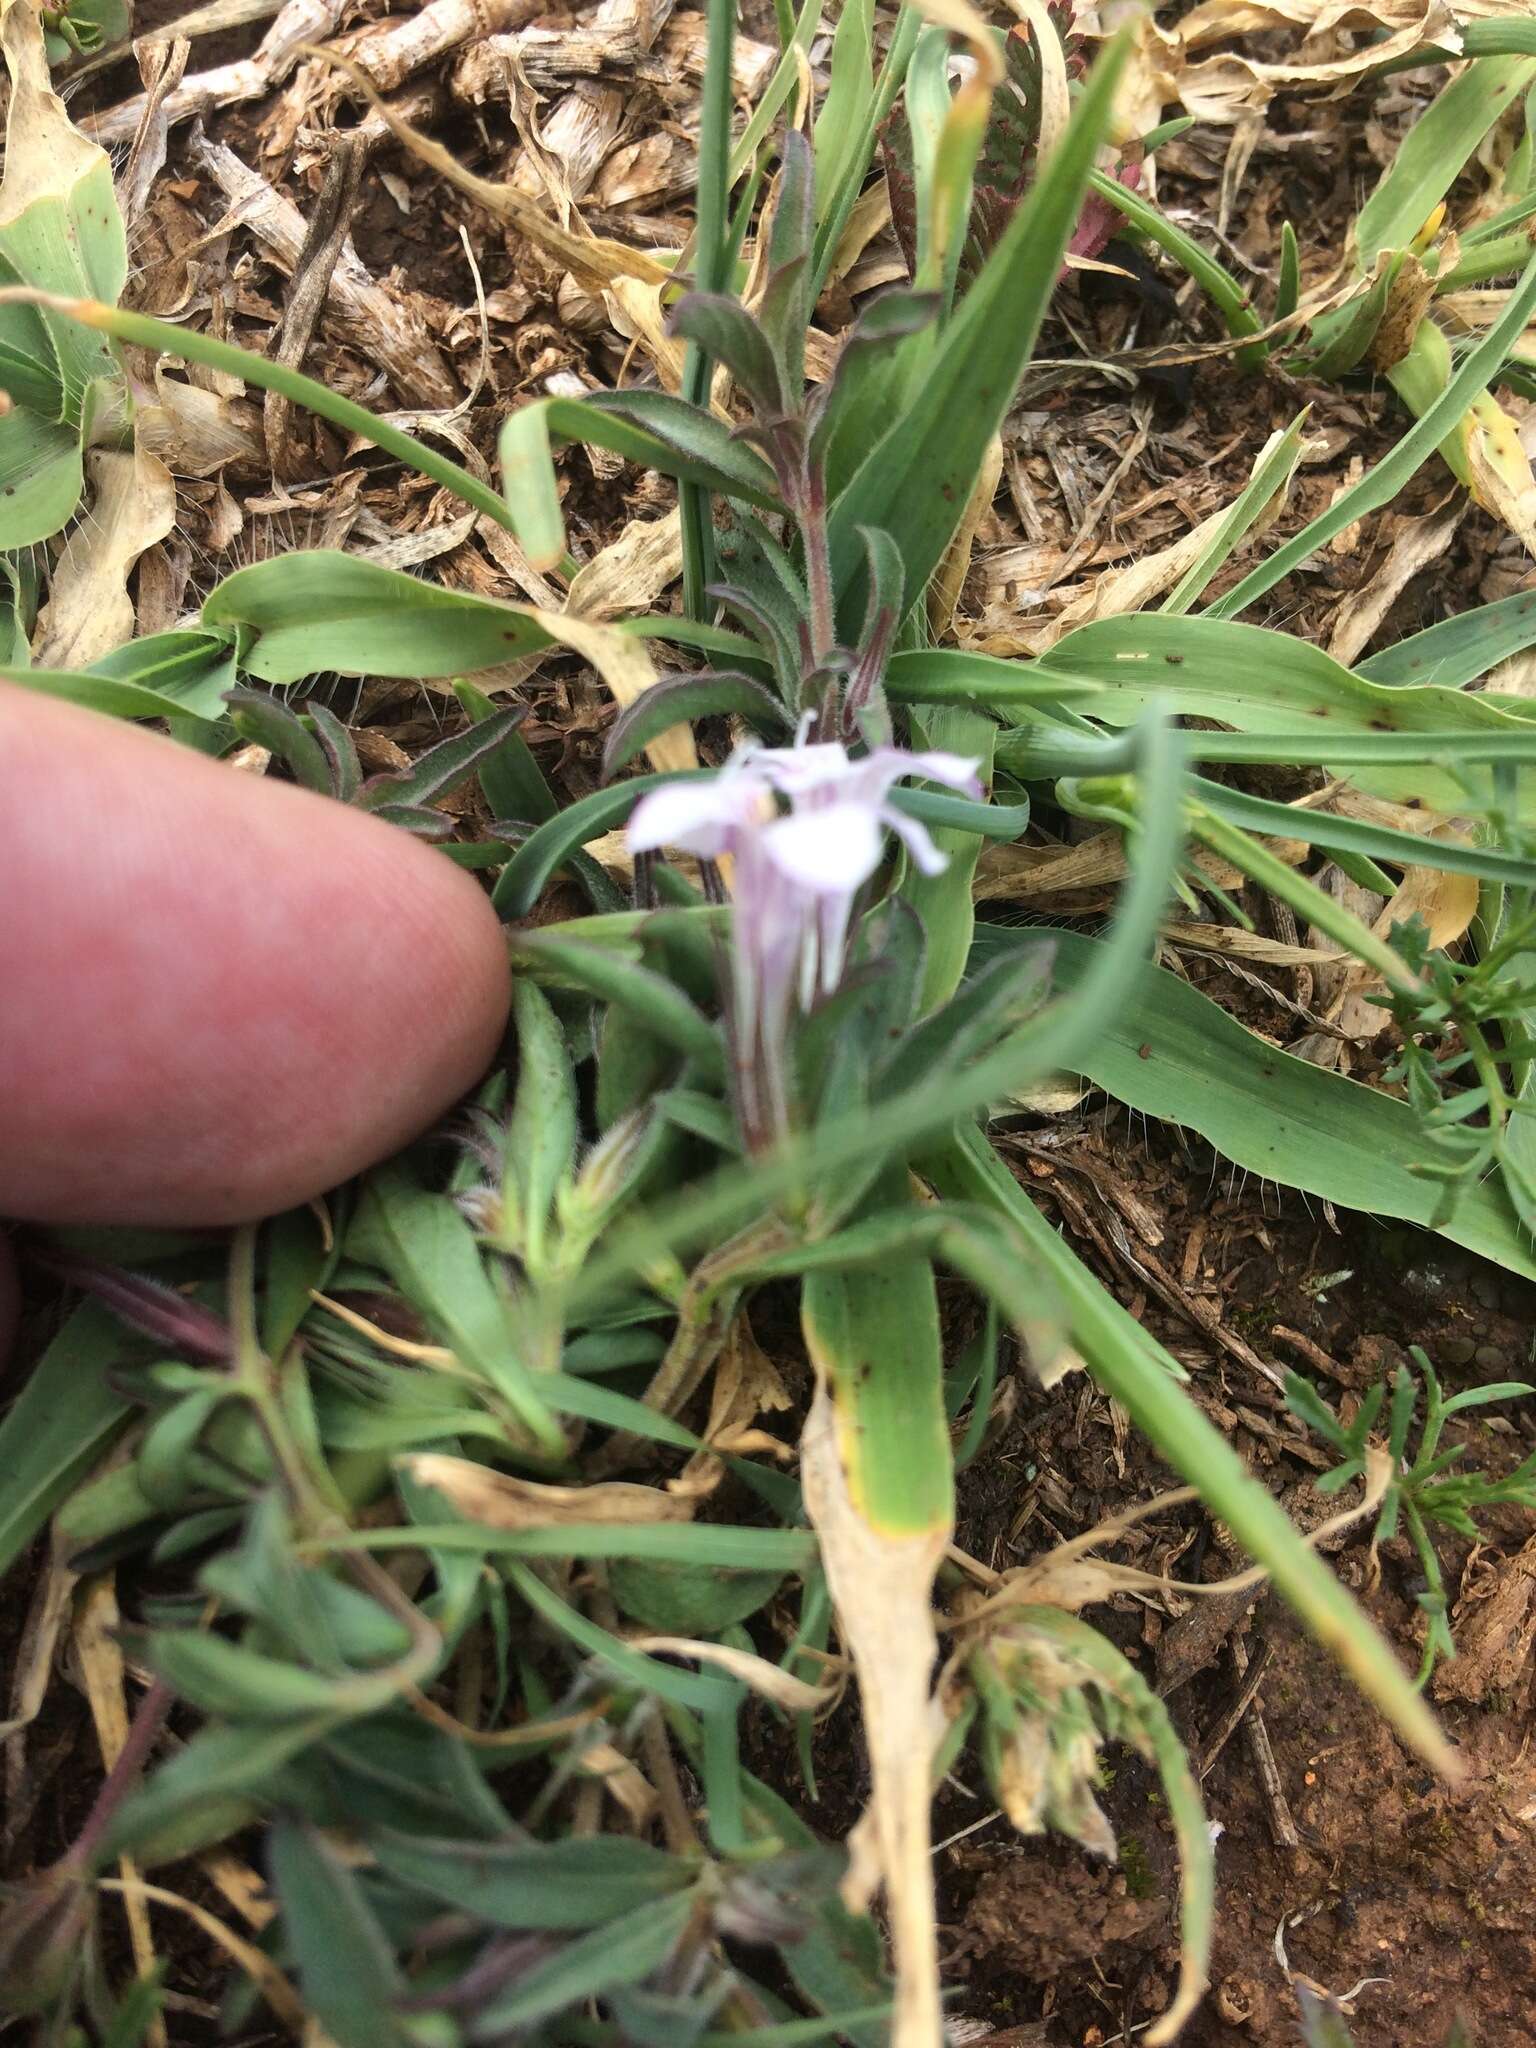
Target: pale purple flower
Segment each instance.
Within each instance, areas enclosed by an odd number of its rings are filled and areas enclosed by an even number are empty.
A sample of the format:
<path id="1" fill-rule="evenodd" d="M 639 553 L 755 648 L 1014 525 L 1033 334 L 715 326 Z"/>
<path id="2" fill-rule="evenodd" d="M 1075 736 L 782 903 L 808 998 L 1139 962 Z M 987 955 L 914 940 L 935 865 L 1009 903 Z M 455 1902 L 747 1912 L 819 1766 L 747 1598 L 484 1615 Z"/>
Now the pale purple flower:
<path id="1" fill-rule="evenodd" d="M 894 783 L 913 774 L 977 795 L 976 763 L 945 753 L 916 753 L 885 746 L 855 760 L 836 742 L 780 749 L 740 748 L 713 781 L 666 785 L 644 797 L 629 820 L 628 845 L 636 853 L 667 845 L 706 859 L 727 855 L 734 862 L 731 1015 L 744 1129 L 753 1140 L 774 1136 L 787 1125 L 786 1044 L 796 996 L 802 1009 L 838 988 L 845 964 L 849 929 L 858 893 L 881 864 L 887 829 L 897 834 L 920 872 L 937 875 L 948 863 L 924 827 L 888 802 Z"/>

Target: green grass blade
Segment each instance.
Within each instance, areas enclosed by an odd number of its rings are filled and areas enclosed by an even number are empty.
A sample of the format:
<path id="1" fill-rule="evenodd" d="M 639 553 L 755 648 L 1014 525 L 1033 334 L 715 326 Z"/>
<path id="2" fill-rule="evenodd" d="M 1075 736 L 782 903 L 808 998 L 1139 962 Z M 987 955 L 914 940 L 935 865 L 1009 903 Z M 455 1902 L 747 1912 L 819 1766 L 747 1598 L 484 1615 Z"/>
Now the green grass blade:
<path id="1" fill-rule="evenodd" d="M 1356 674 L 1386 686 L 1426 683 L 1453 689 L 1482 678 L 1500 663 L 1536 643 L 1536 591 L 1525 591 L 1452 617 L 1408 637 L 1356 664 Z"/>
<path id="2" fill-rule="evenodd" d="M 1269 1570 L 1276 1586 L 1315 1635 L 1389 1718 L 1409 1743 L 1449 1776 L 1456 1773 L 1456 1758 L 1388 1644 L 1328 1568 L 1303 1542 L 1282 1509 L 1253 1477 L 1193 1400 L 1150 1360 L 1144 1347 L 1127 1342 L 1118 1321 L 1084 1301 L 1079 1324 L 1087 1366 L 1097 1382 L 1119 1400 L 1165 1460 L 1199 1492 L 1208 1510 L 1227 1524 L 1244 1548 Z M 1005 1218 L 1015 1221 L 1033 1204 L 999 1164 L 997 1175 L 972 1175 L 967 1186 L 973 1199 L 989 1199 Z M 979 1134 L 963 1134 L 958 1142 L 989 1151 Z"/>
<path id="3" fill-rule="evenodd" d="M 1213 616 L 1232 619 L 1355 521 L 1391 502 L 1491 382 L 1536 312 L 1536 260 L 1534 256 L 1509 296 L 1500 317 L 1465 355 L 1445 391 L 1428 407 L 1394 449 L 1365 476 L 1209 609 Z"/>
<path id="4" fill-rule="evenodd" d="M 1255 465 L 1248 484 L 1223 516 L 1217 529 L 1188 570 L 1158 608 L 1164 615 L 1182 615 L 1189 612 L 1268 506 L 1287 489 L 1302 455 L 1302 432 L 1309 412 L 1305 411 L 1282 432 L 1276 434 Z"/>
<path id="5" fill-rule="evenodd" d="M 1441 92 L 1398 145 L 1388 167 L 1358 216 L 1355 229 L 1357 260 L 1364 273 L 1373 271 L 1378 253 L 1407 248 L 1486 135 L 1536 74 L 1536 57 L 1505 55 L 1469 63 Z"/>
<path id="6" fill-rule="evenodd" d="M 1536 887 L 1536 862 L 1493 846 L 1471 845 L 1376 825 L 1368 821 L 1271 801 L 1203 779 L 1196 779 L 1192 792 L 1200 804 L 1231 824 L 1268 837 L 1291 838 L 1398 867 L 1425 866 L 1445 872 L 1464 873 L 1506 886 Z"/>
<path id="7" fill-rule="evenodd" d="M 1175 260 L 1206 293 L 1220 313 L 1230 335 L 1240 337 L 1260 332 L 1262 324 L 1252 306 L 1249 293 L 1222 265 L 1140 193 L 1096 168 L 1089 176 L 1090 189 Z M 1244 369 L 1261 368 L 1267 352 L 1263 344 L 1237 350 L 1236 359 Z"/>
<path id="8" fill-rule="evenodd" d="M 1107 131 L 1126 45 L 1111 42 L 1096 66 L 1056 155 L 1046 166 L 938 343 L 920 391 L 905 414 L 867 456 L 830 511 L 829 533 L 840 611 L 850 622 L 863 618 L 867 565 L 860 527 L 884 528 L 894 538 L 904 563 L 906 604 L 914 603 L 937 567 L 965 509 L 986 447 L 998 430 L 1029 359 L 1076 220 L 1095 152 Z M 912 489 L 912 478 L 923 478 L 923 489 Z"/>
<path id="9" fill-rule="evenodd" d="M 736 26 L 736 0 L 706 0 L 707 56 L 700 116 L 695 205 L 694 284 L 700 292 L 719 293 L 728 290 L 731 266 L 728 207 L 731 179 L 730 152 L 733 94 L 731 74 Z M 708 490 L 692 479 L 683 479 L 679 485 L 683 551 L 684 608 L 690 617 L 705 619 L 714 610 L 704 591 L 714 580 L 715 556 Z M 712 362 L 697 342 L 689 342 L 685 356 L 681 396 L 699 407 L 708 403 Z"/>
<path id="10" fill-rule="evenodd" d="M 296 370 L 205 333 L 91 300 L 56 299 L 30 292 L 17 297 L 44 306 L 122 342 L 231 374 L 263 389 L 273 391 L 377 447 L 443 486 L 459 499 L 510 530 L 512 519 L 500 494 L 434 448 Z M 0 293 L 0 304 L 12 298 L 10 293 Z"/>

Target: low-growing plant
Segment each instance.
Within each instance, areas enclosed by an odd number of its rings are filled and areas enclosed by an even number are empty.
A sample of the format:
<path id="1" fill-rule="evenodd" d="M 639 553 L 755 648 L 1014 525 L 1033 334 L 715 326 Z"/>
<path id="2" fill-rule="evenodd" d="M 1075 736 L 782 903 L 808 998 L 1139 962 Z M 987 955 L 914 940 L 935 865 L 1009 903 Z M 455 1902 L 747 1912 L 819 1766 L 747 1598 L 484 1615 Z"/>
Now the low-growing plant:
<path id="1" fill-rule="evenodd" d="M 1432 1532 L 1436 1525 L 1474 1542 L 1479 1538 L 1476 1512 L 1502 1503 L 1536 1509 L 1536 1453 L 1502 1477 L 1456 1470 L 1471 1448 L 1464 1442 L 1440 1449 L 1444 1426 L 1456 1414 L 1536 1392 L 1528 1383 L 1512 1381 L 1473 1386 L 1447 1398 L 1424 1350 L 1416 1345 L 1410 1353 L 1419 1372 L 1400 1366 L 1391 1383 L 1390 1404 L 1385 1380 L 1372 1385 L 1347 1426 L 1306 1379 L 1292 1373 L 1285 1384 L 1288 1405 L 1341 1459 L 1317 1484 L 1320 1492 L 1333 1494 L 1365 1474 L 1369 1448 L 1386 1407 L 1385 1447 L 1390 1468 L 1372 1537 L 1373 1546 L 1391 1540 L 1402 1529 L 1413 1545 L 1427 1586 L 1416 1598 L 1428 1621 L 1418 1683 L 1426 1683 L 1440 1659 L 1456 1657 L 1444 1580 Z"/>
<path id="2" fill-rule="evenodd" d="M 106 152 L 76 132 L 50 81 L 43 20 L 33 7 L 15 0 L 0 13 L 0 46 L 10 78 L 3 174 L 0 178 L 0 287 L 29 286 L 48 294 L 116 301 L 128 272 L 126 239 Z M 109 340 L 44 304 L 12 300 L 0 308 L 0 378 L 9 402 L 0 419 L 0 552 L 6 556 L 13 609 L 26 613 L 26 572 L 12 554 L 59 531 L 74 514 L 84 488 L 86 450 L 121 445 L 127 434 L 127 387 L 119 355 Z M 74 19 L 66 14 L 50 19 L 53 35 L 63 35 Z"/>
<path id="3" fill-rule="evenodd" d="M 1278 1053 L 1150 961 L 1168 896 L 1213 892 L 1198 851 L 1277 895 L 1381 979 L 1410 1028 L 1499 1026 L 1486 1048 L 1512 1126 L 1528 1065 L 1512 943 L 1468 993 L 1415 941 L 1377 936 L 1271 842 L 1303 846 L 1379 881 L 1429 865 L 1479 881 L 1488 933 L 1526 933 L 1535 732 L 1524 700 L 1458 690 L 1505 629 L 1496 606 L 1395 649 L 1397 674 L 1366 674 L 1233 615 L 1414 471 L 1503 363 L 1536 302 L 1536 266 L 1401 447 L 1213 607 L 1193 609 L 1295 466 L 1295 433 L 1267 451 L 1234 515 L 1157 612 L 1084 625 L 1035 662 L 940 646 L 975 503 L 1090 192 L 1118 182 L 1111 127 L 1120 45 L 1083 80 L 1052 150 L 966 263 L 973 181 L 1005 63 L 999 37 L 954 1 L 971 62 L 957 86 L 910 13 L 877 73 L 867 8 L 842 15 L 821 117 L 783 133 L 765 198 L 770 112 L 730 149 L 731 6 L 713 0 L 693 289 L 664 288 L 687 353 L 681 393 L 647 386 L 523 405 L 502 430 L 503 496 L 434 449 L 285 366 L 101 302 L 12 291 L 3 308 L 213 366 L 308 405 L 501 522 L 551 576 L 571 569 L 555 460 L 565 443 L 608 449 L 680 485 L 686 613 L 608 624 L 449 590 L 338 553 L 298 551 L 226 577 L 187 633 L 157 636 L 79 677 L 11 667 L 13 679 L 127 716 L 168 716 L 196 744 L 254 737 L 308 786 L 441 836 L 434 796 L 475 774 L 493 827 L 445 850 L 495 872 L 515 973 L 516 1048 L 456 1131 L 230 1246 L 76 1232 L 43 1252 L 83 1295 L 1 1429 L 0 1565 L 48 1520 L 73 1570 L 140 1558 L 185 1578 L 142 1604 L 131 1649 L 154 1678 L 122 1760 L 75 1847 L 11 1904 L 0 1943 L 9 1998 L 53 2026 L 113 2019 L 90 1926 L 113 1858 L 145 1868 L 231 1842 L 260 1820 L 279 1917 L 241 1957 L 232 2024 L 258 1995 L 349 2048 L 381 2043 L 823 2041 L 937 2048 L 942 2028 L 928 1816 L 934 1770 L 970 1739 L 1012 1819 L 1112 1849 L 1091 1785 L 1100 1741 L 1130 1741 L 1158 1765 L 1184 1866 L 1181 1987 L 1147 2039 L 1170 2040 L 1200 1995 L 1210 1947 L 1212 1853 L 1195 1786 L 1161 1705 L 1109 1642 L 1061 1604 L 935 1607 L 954 1524 L 953 1479 L 990 1417 L 1002 1318 L 1041 1378 L 1086 1366 L 1425 1757 L 1454 1763 L 1394 1654 L 1182 1387 L 1183 1369 L 1108 1293 L 1036 1210 L 987 1137 L 988 1108 L 1069 1067 L 1281 1181 L 1437 1229 L 1520 1272 L 1536 1270 L 1508 1184 L 1458 1175 L 1447 1202 L 1419 1108 Z M 1099 937 L 975 927 L 970 884 L 984 844 L 1019 837 L 1035 804 L 1106 823 L 1130 853 L 1117 914 Z M 890 120 L 909 121 L 915 283 L 867 303 L 824 384 L 807 384 L 804 340 L 846 217 Z M 812 1762 L 813 1727 L 850 1674 L 858 1681 L 873 1790 L 845 1868 L 741 1759 L 740 1716 L 756 1693 Z M 607 739 L 608 785 L 563 808 L 476 675 L 553 648 L 590 662 L 622 706 Z M 316 696 L 273 696 L 325 672 L 453 680 L 470 724 L 397 778 L 364 781 L 346 729 Z M 1196 768 L 1249 761 L 1328 770 L 1376 794 L 1476 821 L 1474 836 L 1434 836 L 1253 797 Z M 798 1325 L 810 1374 L 798 1455 L 766 1426 L 794 1397 L 751 1338 L 748 1307 L 780 1335 Z M 935 1274 L 948 1267 L 986 1307 L 981 1342 L 950 1370 Z M 1399 1490 L 1405 1517 L 1452 1506 L 1432 1442 Z M 624 890 L 583 849 L 626 825 L 635 880 Z M 193 1711 L 173 1754 L 142 1775 L 173 1700 Z M 692 727 L 736 740 L 718 772 L 701 769 Z M 870 1904 L 883 1887 L 896 1974 L 888 1987 Z M 586 915 L 550 916 L 557 875 L 587 892 Z M 768 98 L 787 103 L 807 6 Z M 1460 1084 L 1449 1050 L 1434 1069 L 1437 1105 Z"/>

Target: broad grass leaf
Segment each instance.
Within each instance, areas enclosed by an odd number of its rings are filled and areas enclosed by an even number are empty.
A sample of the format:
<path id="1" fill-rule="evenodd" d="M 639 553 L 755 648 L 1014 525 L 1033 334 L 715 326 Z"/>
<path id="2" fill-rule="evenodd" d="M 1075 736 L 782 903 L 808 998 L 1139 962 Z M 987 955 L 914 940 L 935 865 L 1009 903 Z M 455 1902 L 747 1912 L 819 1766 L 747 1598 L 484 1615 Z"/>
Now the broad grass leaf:
<path id="1" fill-rule="evenodd" d="M 26 283 L 45 292 L 115 303 L 128 273 L 126 235 L 114 192 L 111 163 L 105 151 L 76 131 L 51 83 L 39 14 L 30 6 L 15 4 L 0 17 L 0 43 L 11 79 L 3 176 L 0 180 L 0 253 Z M 91 386 L 122 381 L 115 354 L 100 336 L 49 309 L 40 311 L 59 364 L 62 398 L 56 417 L 79 429 L 88 426 Z"/>
<path id="2" fill-rule="evenodd" d="M 236 684 L 237 656 L 234 635 L 197 628 L 178 628 L 130 641 L 90 663 L 90 676 L 111 679 L 150 692 L 165 708 L 154 716 L 189 715 L 212 721 L 223 714 L 225 693 Z"/>
<path id="3" fill-rule="evenodd" d="M 1191 236 L 1179 227 L 1142 194 L 1106 172 L 1094 168 L 1087 182 L 1094 195 L 1115 209 L 1128 223 L 1171 256 L 1206 293 L 1221 315 L 1229 335 L 1236 337 L 1258 334 L 1262 324 L 1252 305 L 1250 292 Z M 1235 361 L 1248 371 L 1262 368 L 1267 350 L 1262 343 L 1238 349 Z"/>
<path id="4" fill-rule="evenodd" d="M 891 408 L 907 371 L 905 345 L 935 322 L 940 307 L 939 295 L 893 287 L 870 296 L 843 340 L 830 379 L 811 396 L 812 449 L 823 461 L 830 497 L 837 497 L 888 424 Z"/>
<path id="5" fill-rule="evenodd" d="M 108 715 L 130 719 L 156 719 L 189 715 L 205 719 L 215 719 L 223 709 L 221 701 L 212 710 L 202 710 L 180 698 L 131 680 L 124 680 L 91 671 L 73 672 L 60 670 L 0 667 L 1 680 Z M 234 677 L 220 672 L 211 681 L 220 699 Z"/>
<path id="6" fill-rule="evenodd" d="M 236 571 L 219 584 L 204 603 L 201 618 L 210 627 L 247 630 L 251 640 L 241 664 L 248 673 L 268 683 L 284 684 L 325 672 L 432 679 L 490 667 L 555 644 L 531 609 L 468 595 L 336 550 L 298 551 Z"/>
<path id="7" fill-rule="evenodd" d="M 1355 664 L 1355 674 L 1385 686 L 1432 684 L 1455 690 L 1490 673 L 1498 664 L 1536 643 L 1536 591 L 1524 591 L 1459 614 L 1409 636 Z"/>
<path id="8" fill-rule="evenodd" d="M 72 516 L 82 495 L 85 474 L 79 429 L 19 407 L 0 417 L 0 549 L 11 550 L 29 546 L 57 532 Z"/>
<path id="9" fill-rule="evenodd" d="M 1205 615 L 1189 618 L 1141 614 L 1097 621 L 1070 634 L 1050 651 L 1050 668 L 1097 682 L 1101 692 L 1087 709 L 1106 725 L 1123 725 L 1157 700 L 1184 714 L 1219 720 L 1245 733 L 1315 730 L 1353 735 L 1402 733 L 1429 736 L 1519 731 L 1519 721 L 1476 696 L 1428 684 L 1394 687 L 1368 681 L 1343 667 L 1319 648 L 1296 636 Z M 1349 779 L 1378 794 L 1455 815 L 1467 802 L 1462 783 L 1427 762 L 1353 768 Z M 973 677 L 981 694 L 990 657 L 957 652 L 897 657 L 892 670 L 920 661 L 941 675 Z M 1013 766 L 1016 758 L 1005 736 L 998 744 L 999 765 Z"/>
<path id="10" fill-rule="evenodd" d="M 47 324 L 40 308 L 20 302 L 0 306 L 0 382 L 14 404 L 49 420 L 59 420 L 64 408 L 63 371 Z M 0 287 L 10 288 L 28 283 L 13 265 L 0 256 Z"/>
<path id="11" fill-rule="evenodd" d="M 1196 1131 L 1226 1157 L 1262 1177 L 1368 1213 L 1395 1217 L 1429 1228 L 1440 1191 L 1412 1170 L 1428 1153 L 1417 1117 L 1407 1103 L 1313 1066 L 1254 1037 L 1217 1005 L 1169 973 L 1146 966 L 1117 1010 L 1100 1018 L 1097 1031 L 1086 1035 L 1072 1062 L 1101 1088 L 1133 1107 Z M 1500 1187 L 1491 1181 L 1467 1188 L 1439 1234 L 1523 1276 L 1536 1278 L 1536 1257 Z M 1101 942 L 1064 930 L 1056 933 L 1056 984 L 1069 989 L 1080 982 Z M 1024 942 L 1038 943 L 1039 934 L 985 926 L 978 934 L 975 958 L 983 963 Z"/>
<path id="12" fill-rule="evenodd" d="M 873 8 L 869 0 L 848 0 L 838 14 L 830 59 L 827 90 L 820 101 L 814 129 L 816 218 L 825 219 L 846 178 L 854 173 L 858 142 L 874 102 L 873 51 Z"/>
<path id="13" fill-rule="evenodd" d="M 1217 520 L 1206 544 L 1158 608 L 1161 613 L 1181 615 L 1191 610 L 1225 562 L 1255 529 L 1261 529 L 1284 505 L 1293 475 L 1303 455 L 1305 412 L 1284 429 L 1271 435 L 1253 466 L 1249 481 L 1234 502 Z"/>

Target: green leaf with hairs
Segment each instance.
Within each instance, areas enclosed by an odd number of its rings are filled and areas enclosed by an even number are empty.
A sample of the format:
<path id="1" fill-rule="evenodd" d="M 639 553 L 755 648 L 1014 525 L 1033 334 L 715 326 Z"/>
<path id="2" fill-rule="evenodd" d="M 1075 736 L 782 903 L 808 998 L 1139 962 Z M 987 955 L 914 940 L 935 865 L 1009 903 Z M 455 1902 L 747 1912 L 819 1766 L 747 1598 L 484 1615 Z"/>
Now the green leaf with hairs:
<path id="1" fill-rule="evenodd" d="M 109 1382 L 109 1373 L 144 1354 L 144 1342 L 132 1335 L 104 1308 L 87 1302 L 77 1307 L 39 1360 L 0 1421 L 0 1471 L 6 1476 L 0 1494 L 0 1574 L 4 1575 L 119 1432 L 133 1409 L 130 1400 Z"/>
<path id="2" fill-rule="evenodd" d="M 381 1827 L 369 1833 L 368 1844 L 383 1870 L 398 1882 L 495 1926 L 528 1931 L 575 1932 L 601 1925 L 682 1891 L 697 1880 L 697 1867 L 639 1840 L 611 1834 L 593 1838 L 565 1837 L 550 1841 L 468 1842 L 461 1839 L 440 1840 Z"/>
<path id="3" fill-rule="evenodd" d="M 296 1962 L 307 2008 L 338 2048 L 409 2048 L 414 2036 L 396 2009 L 405 1989 L 390 1940 L 368 1905 L 357 1875 L 316 1830 L 297 1817 L 283 1816 L 273 1825 L 269 1849 L 272 1882 L 281 1909 L 283 1938 Z"/>
<path id="4" fill-rule="evenodd" d="M 704 1563 L 672 1562 L 631 1558 L 612 1560 L 607 1571 L 608 1588 L 622 1612 L 655 1632 L 696 1638 L 715 1635 L 757 1612 L 776 1594 L 783 1582 L 783 1574 L 775 1571 L 740 1571 Z"/>
<path id="5" fill-rule="evenodd" d="M 665 1963 L 681 1940 L 695 1911 L 694 1900 L 686 1893 L 678 1893 L 650 1903 L 577 1938 L 550 1957 L 523 1971 L 510 1992 L 491 1994 L 476 2014 L 474 2039 L 499 2040 L 531 2028 L 541 2020 L 623 1986 L 642 1983 Z"/>
<path id="6" fill-rule="evenodd" d="M 632 762 L 654 739 L 674 725 L 708 717 L 736 716 L 745 720 L 761 735 L 782 741 L 790 732 L 790 721 L 780 701 L 760 683 L 742 673 L 708 670 L 701 673 L 668 676 L 644 691 L 619 713 L 609 730 L 603 753 L 603 774 L 608 778 Z"/>

